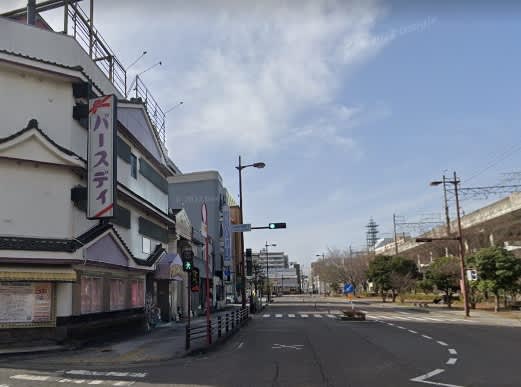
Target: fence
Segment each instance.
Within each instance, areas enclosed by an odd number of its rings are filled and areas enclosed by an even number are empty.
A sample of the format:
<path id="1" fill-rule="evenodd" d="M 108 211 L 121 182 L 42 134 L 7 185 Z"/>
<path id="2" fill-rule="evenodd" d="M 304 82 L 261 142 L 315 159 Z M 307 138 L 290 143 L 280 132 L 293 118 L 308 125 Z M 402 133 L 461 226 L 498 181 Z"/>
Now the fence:
<path id="1" fill-rule="evenodd" d="M 192 342 L 203 340 L 208 340 L 208 344 L 212 344 L 215 338 L 218 340 L 231 334 L 240 329 L 241 326 L 249 320 L 249 313 L 248 308 L 242 308 L 230 312 L 219 315 L 213 318 L 209 321 L 190 326 L 186 325 L 186 342 L 185 346 L 186 350 L 190 349 Z"/>

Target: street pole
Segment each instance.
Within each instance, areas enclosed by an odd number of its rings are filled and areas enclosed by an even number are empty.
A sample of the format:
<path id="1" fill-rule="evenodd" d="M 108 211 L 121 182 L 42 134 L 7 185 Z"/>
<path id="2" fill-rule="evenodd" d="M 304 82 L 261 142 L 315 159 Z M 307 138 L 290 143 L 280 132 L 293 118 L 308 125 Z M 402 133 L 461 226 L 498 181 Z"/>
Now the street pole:
<path id="1" fill-rule="evenodd" d="M 242 308 L 246 308 L 246 272 L 245 268 L 244 247 L 244 234 L 241 230 L 241 272 L 241 290 Z M 243 224 L 243 205 L 242 182 L 242 171 L 241 156 L 239 156 L 239 164 L 238 168 L 239 174 L 239 185 L 240 207 L 240 223 Z"/>
<path id="2" fill-rule="evenodd" d="M 267 240 L 265 245 L 266 255 L 266 275 L 267 295 L 268 305 L 270 301 L 270 295 L 269 276 L 269 260 L 268 247 L 268 243 Z"/>
<path id="3" fill-rule="evenodd" d="M 449 211 L 447 195 L 446 182 L 446 177 L 447 176 L 443 175 L 443 180 L 444 202 L 445 212 L 446 220 L 447 236 L 449 236 L 451 231 L 450 228 L 450 222 Z"/>
<path id="4" fill-rule="evenodd" d="M 395 255 L 398 255 L 398 243 L 397 238 L 396 221 L 396 216 L 397 215 L 393 214 L 393 221 L 394 237 L 395 251 Z"/>
<path id="5" fill-rule="evenodd" d="M 467 292 L 467 285 L 465 273 L 465 259 L 464 254 L 465 254 L 461 224 L 460 207 L 458 191 L 458 186 L 459 182 L 457 178 L 456 172 L 454 172 L 454 178 L 453 182 L 455 189 L 456 210 L 457 214 L 458 232 L 459 249 L 460 257 L 460 261 L 461 281 L 460 285 L 463 297 L 464 305 L 465 316 L 469 317 L 469 308 Z"/>

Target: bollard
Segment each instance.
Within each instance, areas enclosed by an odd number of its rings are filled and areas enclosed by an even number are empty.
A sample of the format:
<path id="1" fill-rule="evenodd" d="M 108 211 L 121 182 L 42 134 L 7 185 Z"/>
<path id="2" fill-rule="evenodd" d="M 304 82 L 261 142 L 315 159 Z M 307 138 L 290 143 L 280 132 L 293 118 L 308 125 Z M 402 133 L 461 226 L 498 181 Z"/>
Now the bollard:
<path id="1" fill-rule="evenodd" d="M 210 344 L 212 344 L 212 337 L 211 324 L 211 320 L 210 320 L 208 321 L 207 322 L 207 326 L 208 342 Z"/>
<path id="2" fill-rule="evenodd" d="M 188 325 L 186 325 L 186 329 L 185 338 L 186 342 L 185 343 L 185 349 L 188 350 L 189 350 L 190 346 L 190 329 Z"/>
<path id="3" fill-rule="evenodd" d="M 225 330 L 226 334 L 228 333 L 229 329 L 229 315 L 227 312 L 225 315 Z"/>
<path id="4" fill-rule="evenodd" d="M 218 316 L 217 320 L 218 328 L 218 338 L 221 338 L 222 334 L 221 333 L 221 316 Z"/>

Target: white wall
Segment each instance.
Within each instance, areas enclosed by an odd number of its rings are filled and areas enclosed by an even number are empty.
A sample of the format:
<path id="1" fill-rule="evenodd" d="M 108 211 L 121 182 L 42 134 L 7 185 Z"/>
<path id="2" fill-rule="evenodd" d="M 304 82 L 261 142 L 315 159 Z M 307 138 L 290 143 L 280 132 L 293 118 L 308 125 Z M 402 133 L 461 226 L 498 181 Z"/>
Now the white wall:
<path id="1" fill-rule="evenodd" d="M 0 163 L 0 234 L 9 235 L 62 238 L 71 236 L 72 220 L 70 216 L 72 205 L 70 198 L 70 190 L 75 180 L 71 171 L 67 168 L 51 166 L 29 162 L 19 162 L 2 159 Z"/>
<path id="2" fill-rule="evenodd" d="M 75 104 L 73 96 L 71 83 L 43 76 L 36 76 L 21 68 L 15 71 L 0 66 L 0 114 L 2 121 L 0 128 L 0 137 L 6 137 L 26 127 L 30 119 L 34 118 L 38 120 L 39 127 L 58 144 L 73 151 L 82 157 L 86 159 L 86 147 L 87 131 L 80 126 L 77 121 L 72 118 L 72 111 Z"/>
<path id="3" fill-rule="evenodd" d="M 142 252 L 142 236 L 139 232 L 139 217 L 143 217 L 159 225 L 162 225 L 156 219 L 146 215 L 143 211 L 125 202 L 119 203 L 131 211 L 131 228 L 127 229 L 117 225 L 115 225 L 116 231 L 120 234 L 127 244 L 127 245 L 134 256 L 141 259 L 145 259 L 151 254 Z M 165 249 L 168 245 L 148 237 L 146 238 L 151 239 L 151 253 L 154 249 L 156 244 L 161 244 Z"/>
<path id="4" fill-rule="evenodd" d="M 168 212 L 168 194 L 161 191 L 147 179 L 139 173 L 139 158 L 144 157 L 150 164 L 150 161 L 139 152 L 136 148 L 132 146 L 130 142 L 124 141 L 131 147 L 131 151 L 137 158 L 137 178 L 133 178 L 131 175 L 131 165 L 118 157 L 117 166 L 118 181 L 123 184 L 138 195 L 144 198 L 166 213 Z M 160 173 L 156 168 L 156 172 Z M 153 165 L 151 166 L 155 169 Z"/>
<path id="5" fill-rule="evenodd" d="M 71 316 L 72 314 L 72 283 L 56 283 L 56 317 Z"/>

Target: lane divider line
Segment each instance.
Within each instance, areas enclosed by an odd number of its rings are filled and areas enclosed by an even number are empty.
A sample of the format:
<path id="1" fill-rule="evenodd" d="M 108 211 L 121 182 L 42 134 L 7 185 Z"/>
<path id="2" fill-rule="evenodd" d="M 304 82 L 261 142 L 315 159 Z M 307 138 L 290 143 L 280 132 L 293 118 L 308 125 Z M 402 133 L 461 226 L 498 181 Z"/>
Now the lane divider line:
<path id="1" fill-rule="evenodd" d="M 437 343 L 443 346 L 448 346 L 448 344 L 442 341 L 437 341 Z"/>
<path id="2" fill-rule="evenodd" d="M 447 350 L 449 351 L 448 352 L 452 355 L 457 355 L 457 351 L 455 349 L 451 348 Z"/>
<path id="3" fill-rule="evenodd" d="M 432 340 L 432 337 L 431 337 L 427 335 L 422 334 L 422 337 L 426 338 L 424 339 Z"/>
<path id="4" fill-rule="evenodd" d="M 409 329 L 408 332 L 415 334 L 416 334 L 419 332 Z"/>
<path id="5" fill-rule="evenodd" d="M 445 363 L 448 365 L 452 365 L 456 364 L 456 363 L 458 359 L 456 358 L 449 358 L 447 362 Z"/>

